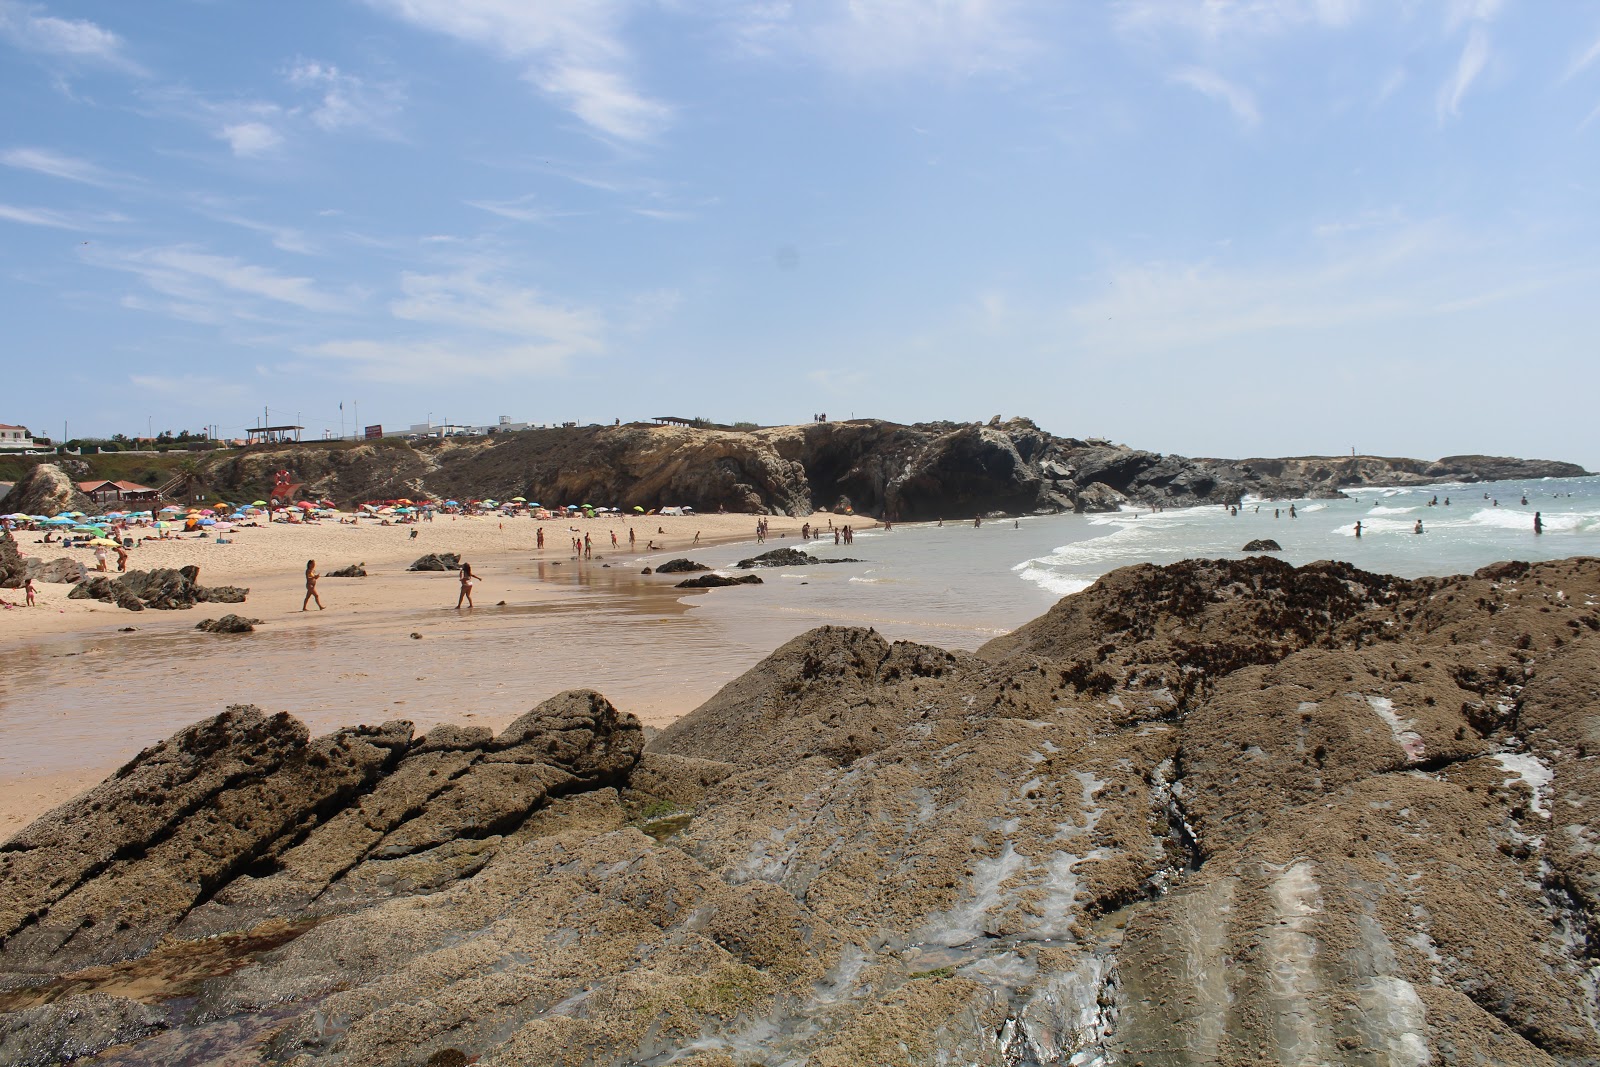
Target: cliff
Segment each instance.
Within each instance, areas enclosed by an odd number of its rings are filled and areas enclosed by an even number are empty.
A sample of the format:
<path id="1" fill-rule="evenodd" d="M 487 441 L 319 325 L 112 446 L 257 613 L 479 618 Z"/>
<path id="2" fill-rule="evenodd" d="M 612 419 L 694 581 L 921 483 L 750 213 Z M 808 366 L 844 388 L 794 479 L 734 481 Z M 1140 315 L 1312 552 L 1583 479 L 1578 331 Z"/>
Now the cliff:
<path id="1" fill-rule="evenodd" d="M 1099 441 L 1057 437 L 1021 418 L 984 424 L 896 424 L 871 419 L 742 431 L 653 426 L 575 427 L 411 444 L 399 439 L 336 449 L 311 445 L 213 458 L 205 476 L 210 487 L 230 498 L 252 499 L 270 489 L 272 471 L 288 466 L 312 496 L 345 502 L 401 498 L 504 499 L 519 495 L 545 504 L 688 505 L 703 511 L 805 514 L 849 505 L 861 512 L 906 520 L 1113 509 L 1125 502 L 1174 506 L 1237 501 L 1247 493 L 1266 498 L 1332 496 L 1352 487 L 1584 475 L 1583 468 L 1567 463 L 1474 456 L 1428 461 L 1375 457 L 1225 460 L 1165 456 Z"/>
<path id="2" fill-rule="evenodd" d="M 294 719 L 239 706 L 181 732 L 0 846 L 0 1062 L 47 1065 L 99 1053 L 111 1064 L 210 1062 L 402 1067 L 468 1064 L 898 1064 L 1401 1065 L 1483 1063 L 1579 1067 L 1600 1061 L 1593 926 L 1600 915 L 1600 777 L 1593 752 L 1600 710 L 1600 559 L 1498 564 L 1468 576 L 1404 580 L 1326 562 L 1299 568 L 1264 557 L 1125 568 L 973 655 L 884 640 L 870 630 L 828 626 L 796 638 L 645 746 L 635 719 L 587 690 L 549 700 L 499 734 L 447 725 L 418 738 L 400 721 L 313 737 Z"/>

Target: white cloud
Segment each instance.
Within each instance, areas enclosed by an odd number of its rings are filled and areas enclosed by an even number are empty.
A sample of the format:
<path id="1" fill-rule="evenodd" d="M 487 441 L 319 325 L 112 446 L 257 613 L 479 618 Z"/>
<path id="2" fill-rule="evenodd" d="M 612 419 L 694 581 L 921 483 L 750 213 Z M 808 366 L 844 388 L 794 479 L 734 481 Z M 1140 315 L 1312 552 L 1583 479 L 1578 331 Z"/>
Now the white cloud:
<path id="1" fill-rule="evenodd" d="M 1117 7 L 1117 26 L 1125 32 L 1154 36 L 1177 34 L 1214 42 L 1238 38 L 1274 36 L 1303 27 L 1341 28 L 1355 22 L 1363 5 L 1357 0 L 1128 0 Z"/>
<path id="2" fill-rule="evenodd" d="M 555 0 L 368 0 L 373 6 L 434 32 L 443 33 L 527 65 L 524 77 L 602 135 L 626 141 L 648 140 L 665 128 L 672 118 L 672 108 L 647 96 L 632 85 L 628 52 L 620 37 L 625 7 L 619 0 L 586 0 L 580 4 Z"/>
<path id="3" fill-rule="evenodd" d="M 45 208 L 32 208 L 0 204 L 0 220 L 30 225 L 71 230 L 88 231 L 102 228 L 109 223 L 118 223 L 128 221 L 124 216 L 107 213 L 82 213 L 66 212 Z"/>
<path id="4" fill-rule="evenodd" d="M 279 226 L 229 214 L 215 214 L 207 216 L 219 221 L 268 236 L 273 246 L 283 251 L 305 255 L 314 255 L 319 251 L 315 244 L 300 231 L 291 227 Z"/>
<path id="5" fill-rule="evenodd" d="M 13 168 L 29 170 L 57 178 L 99 186 L 111 185 L 111 177 L 92 163 L 41 148 L 19 147 L 0 153 L 0 163 Z"/>
<path id="6" fill-rule="evenodd" d="M 484 277 L 479 271 L 469 270 L 454 274 L 404 274 L 400 283 L 404 296 L 390 305 L 396 319 L 502 334 L 519 338 L 538 337 L 557 341 L 575 351 L 598 351 L 602 326 L 599 315 L 588 309 L 552 304 L 537 290 L 518 287 Z"/>
<path id="7" fill-rule="evenodd" d="M 266 300 L 315 312 L 335 312 L 347 309 L 348 299 L 319 290 L 312 278 L 289 276 L 231 257 L 219 256 L 188 246 L 170 246 L 134 250 L 112 251 L 98 250 L 87 258 L 94 264 L 138 275 L 151 289 L 192 306 L 218 308 L 220 313 L 240 318 L 254 318 L 250 303 L 238 303 L 240 297 Z"/>
<path id="8" fill-rule="evenodd" d="M 726 4 L 722 17 L 745 52 L 761 57 L 784 52 L 798 52 L 817 61 L 853 74 L 898 73 L 917 70 L 941 70 L 963 75 L 984 71 L 1009 70 L 1036 51 L 1036 36 L 1028 31 L 1025 7 L 1019 0 L 819 0 L 807 3 Z"/>
<path id="9" fill-rule="evenodd" d="M 402 103 L 402 94 L 395 85 L 373 83 L 354 75 L 343 72 L 333 65 L 310 61 L 300 61 L 285 73 L 291 86 L 320 94 L 319 102 L 306 113 L 310 121 L 325 132 L 337 132 L 344 129 L 361 128 L 386 134 Z"/>
<path id="10" fill-rule="evenodd" d="M 501 201 L 484 200 L 466 201 L 466 205 L 518 222 L 546 224 L 558 218 L 568 216 L 571 212 L 560 212 L 538 206 L 534 193 L 522 197 Z"/>
<path id="11" fill-rule="evenodd" d="M 1449 117 L 1459 116 L 1462 101 L 1468 91 L 1483 71 L 1489 58 L 1489 42 L 1487 34 L 1479 27 L 1474 26 L 1469 33 L 1453 75 L 1440 89 L 1438 99 L 1438 112 L 1441 122 Z"/>
<path id="12" fill-rule="evenodd" d="M 242 384 L 213 377 L 188 374 L 173 376 L 139 374 L 129 376 L 129 383 L 148 391 L 193 400 L 196 396 L 211 399 L 238 398 L 246 394 L 246 389 Z"/>
<path id="13" fill-rule="evenodd" d="M 274 128 L 260 121 L 249 121 L 224 125 L 218 133 L 219 138 L 227 141 L 236 157 L 255 157 L 269 153 L 281 145 L 284 137 Z"/>
<path id="14" fill-rule="evenodd" d="M 1586 50 L 1569 68 L 1565 76 L 1568 79 L 1575 76 L 1593 63 L 1600 55 L 1600 37 L 1597 37 Z"/>
<path id="15" fill-rule="evenodd" d="M 1173 355 L 1221 342 L 1232 344 L 1282 335 L 1294 339 L 1354 326 L 1447 315 L 1568 281 L 1566 268 L 1520 271 L 1506 262 L 1504 250 L 1477 239 L 1467 240 L 1436 223 L 1384 223 L 1375 216 L 1327 235 L 1319 251 L 1290 262 L 1235 264 L 1160 261 L 1121 265 L 1110 270 L 1097 295 L 1073 306 L 1068 314 L 1087 346 L 1107 353 Z"/>
<path id="16" fill-rule="evenodd" d="M 556 302 L 538 290 L 509 283 L 491 276 L 487 264 L 474 264 L 454 273 L 429 274 L 407 273 L 401 277 L 402 296 L 389 304 L 392 317 L 409 326 L 404 334 L 388 338 L 346 338 L 305 346 L 302 351 L 354 367 L 359 375 L 372 380 L 409 383 L 438 381 L 441 374 L 476 379 L 502 380 L 557 372 L 573 358 L 604 353 L 607 322 L 597 309 Z"/>
<path id="17" fill-rule="evenodd" d="M 438 385 L 442 378 L 504 381 L 549 374 L 561 370 L 574 351 L 561 343 L 485 344 L 457 337 L 449 340 L 393 341 L 363 339 L 330 341 L 301 348 L 301 352 L 345 364 L 364 380 L 393 383 Z"/>
<path id="18" fill-rule="evenodd" d="M 1175 82 L 1184 85 L 1226 105 L 1243 126 L 1252 128 L 1260 124 L 1260 114 L 1252 94 L 1213 71 L 1201 68 L 1192 67 L 1177 71 L 1171 76 Z"/>
<path id="19" fill-rule="evenodd" d="M 123 42 L 119 36 L 87 20 L 59 18 L 41 13 L 40 7 L 11 0 L 0 0 L 0 34 L 21 49 L 97 63 L 131 72 L 139 72 L 138 66 L 125 55 Z"/>

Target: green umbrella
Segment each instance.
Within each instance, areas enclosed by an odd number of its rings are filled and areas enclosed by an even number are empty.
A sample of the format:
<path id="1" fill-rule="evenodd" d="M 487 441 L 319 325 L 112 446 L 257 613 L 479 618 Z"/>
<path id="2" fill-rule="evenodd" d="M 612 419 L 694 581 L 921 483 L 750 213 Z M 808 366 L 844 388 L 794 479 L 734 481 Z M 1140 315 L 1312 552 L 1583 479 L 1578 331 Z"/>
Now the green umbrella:
<path id="1" fill-rule="evenodd" d="M 643 513 L 645 509 L 642 508 L 642 506 L 634 506 L 632 510 L 636 512 Z"/>

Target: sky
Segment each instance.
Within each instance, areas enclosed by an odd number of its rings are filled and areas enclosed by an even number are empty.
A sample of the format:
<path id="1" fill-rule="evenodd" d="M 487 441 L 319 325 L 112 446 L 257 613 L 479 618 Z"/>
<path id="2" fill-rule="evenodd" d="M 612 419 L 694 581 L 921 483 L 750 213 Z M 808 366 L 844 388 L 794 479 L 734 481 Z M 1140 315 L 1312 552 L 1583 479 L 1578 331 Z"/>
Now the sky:
<path id="1" fill-rule="evenodd" d="M 155 3 L 0 0 L 0 421 L 73 436 L 300 422 L 312 437 L 369 424 L 626 421 L 664 414 L 769 424 L 868 416 L 903 421 L 1029 416 L 1049 431 L 1195 456 L 1491 453 L 1566 459 L 1600 470 L 1593 411 L 1600 384 L 1600 3 L 1589 0 L 443 0 L 165 0 Z"/>

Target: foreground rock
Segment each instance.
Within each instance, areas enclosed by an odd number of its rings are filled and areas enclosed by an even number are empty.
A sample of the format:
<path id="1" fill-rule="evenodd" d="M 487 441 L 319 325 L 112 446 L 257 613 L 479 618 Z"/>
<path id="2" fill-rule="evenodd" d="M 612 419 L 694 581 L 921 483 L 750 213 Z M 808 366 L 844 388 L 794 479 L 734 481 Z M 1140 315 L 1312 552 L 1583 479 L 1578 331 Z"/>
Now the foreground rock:
<path id="1" fill-rule="evenodd" d="M 1281 544 L 1272 539 L 1254 539 L 1244 545 L 1241 551 L 1246 552 L 1276 552 L 1282 550 Z"/>
<path id="2" fill-rule="evenodd" d="M 148 609 L 165 610 L 189 609 L 199 603 L 243 603 L 248 595 L 248 589 L 228 586 L 205 587 L 198 584 L 199 567 L 191 565 L 176 569 L 162 568 L 146 571 L 129 571 L 113 579 L 106 575 L 92 573 L 69 592 L 69 599 L 95 599 L 135 611 Z"/>
<path id="3" fill-rule="evenodd" d="M 0 847 L 0 1048 L 49 1062 L 121 1040 L 103 1063 L 479 1064 L 966 1064 L 1249 1065 L 1592 1064 L 1600 1060 L 1592 930 L 1600 907 L 1600 770 L 1600 559 L 1502 565 L 1467 576 L 1407 581 L 1326 562 L 1301 568 L 1258 558 L 1124 568 L 972 655 L 883 639 L 868 629 L 826 626 L 793 640 L 640 750 L 638 725 L 591 693 L 564 693 L 501 733 L 445 726 L 417 739 L 403 722 L 310 738 L 297 721 L 241 707 L 183 731 Z"/>
<path id="4" fill-rule="evenodd" d="M 327 572 L 323 577 L 334 578 L 359 578 L 368 576 L 363 563 L 348 566 Z"/>

